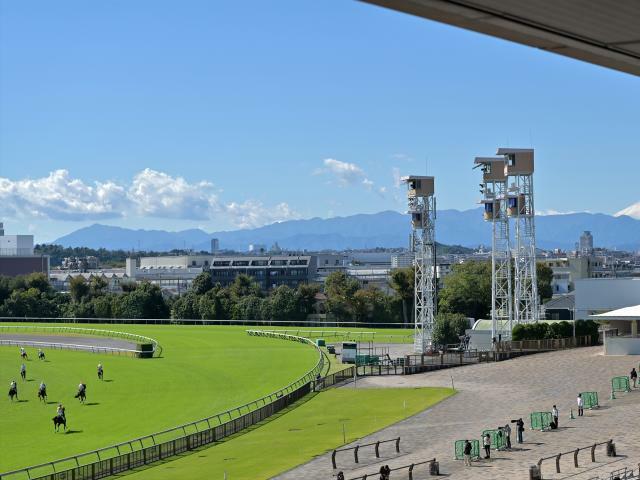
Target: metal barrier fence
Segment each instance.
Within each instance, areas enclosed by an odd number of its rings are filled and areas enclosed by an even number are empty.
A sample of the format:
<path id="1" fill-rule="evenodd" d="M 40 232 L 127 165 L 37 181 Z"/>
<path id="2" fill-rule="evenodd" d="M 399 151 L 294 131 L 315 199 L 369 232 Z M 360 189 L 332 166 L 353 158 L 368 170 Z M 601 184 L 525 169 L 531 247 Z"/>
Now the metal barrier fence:
<path id="1" fill-rule="evenodd" d="M 552 412 L 532 412 L 530 415 L 530 424 L 532 430 L 538 430 L 542 431 L 549 428 L 551 424 L 552 420 Z"/>
<path id="2" fill-rule="evenodd" d="M 604 477 L 597 476 L 589 478 L 588 480 L 640 480 L 640 464 L 638 464 L 638 469 L 636 472 L 632 466 L 632 468 L 626 467 L 614 470 Z"/>
<path id="3" fill-rule="evenodd" d="M 598 394 L 597 392 L 581 392 L 580 394 L 583 400 L 583 406 L 587 409 L 591 409 L 599 407 Z"/>
<path id="4" fill-rule="evenodd" d="M 491 429 L 489 430 L 484 430 L 482 433 L 483 440 L 488 433 L 490 437 L 490 444 L 491 448 L 495 450 L 499 450 L 505 448 L 506 444 L 506 438 L 502 431 L 497 429 Z"/>
<path id="5" fill-rule="evenodd" d="M 325 367 L 325 358 L 322 351 L 310 340 L 288 335 L 275 337 L 312 345 L 318 352 L 319 356 L 317 364 L 303 376 L 285 387 L 261 398 L 218 414 L 156 433 L 85 453 L 9 472 L 0 473 L 0 480 L 20 480 L 24 479 L 39 480 L 93 480 L 102 478 L 173 456 L 225 438 L 262 421 L 293 403 L 311 392 L 315 386 L 318 375 L 322 373 Z"/>
<path id="6" fill-rule="evenodd" d="M 611 388 L 612 392 L 629 392 L 631 391 L 630 387 L 629 378 L 625 376 L 621 376 L 617 377 L 613 377 L 611 381 Z"/>
<path id="7" fill-rule="evenodd" d="M 615 447 L 611 439 L 607 441 L 598 443 L 585 447 L 578 448 L 574 450 L 560 453 L 552 456 L 541 458 L 537 464 L 539 473 L 542 477 L 542 463 L 545 461 L 555 459 L 556 473 L 561 473 L 560 466 L 560 460 L 563 455 L 573 455 L 574 465 L 575 468 L 579 468 L 578 457 L 580 451 L 589 450 L 592 463 L 596 462 L 595 457 L 595 451 L 598 446 L 606 445 L 606 452 L 607 456 L 616 456 Z"/>
<path id="8" fill-rule="evenodd" d="M 400 437 L 397 438 L 369 443 L 368 444 L 356 445 L 353 447 L 349 447 L 338 449 L 333 450 L 331 459 L 332 463 L 333 469 L 337 469 L 336 458 L 337 453 L 340 452 L 350 451 L 353 450 L 354 458 L 354 463 L 359 463 L 359 459 L 358 455 L 361 448 L 365 448 L 367 447 L 374 446 L 375 454 L 375 458 L 380 458 L 379 448 L 381 444 L 393 442 L 395 443 L 395 449 L 396 453 L 400 453 Z"/>
<path id="9" fill-rule="evenodd" d="M 425 465 L 429 465 L 429 475 L 439 475 L 439 465 L 435 458 L 433 459 L 421 462 L 418 462 L 390 469 L 390 472 L 398 471 L 407 470 L 408 476 L 408 480 L 413 480 L 413 476 L 415 468 L 419 466 Z M 380 472 L 376 472 L 374 473 L 364 474 L 363 476 L 352 477 L 348 480 L 366 480 L 368 479 L 373 480 L 379 478 Z"/>
<path id="10" fill-rule="evenodd" d="M 50 326 L 30 325 L 26 326 L 20 325 L 0 325 L 0 334 L 13 332 L 18 333 L 32 332 L 37 333 L 60 335 L 82 336 L 82 335 L 120 338 L 134 342 L 137 344 L 149 344 L 153 345 L 153 356 L 161 356 L 162 352 L 162 348 L 158 341 L 150 337 L 118 331 L 90 328 L 59 326 Z"/>
<path id="11" fill-rule="evenodd" d="M 464 447 L 467 440 L 456 440 L 454 446 L 454 451 L 455 451 L 454 455 L 456 460 L 462 460 L 464 457 Z M 472 448 L 471 453 L 471 459 L 480 459 L 480 441 L 473 439 L 475 440 L 468 440 L 471 444 Z"/>
<path id="12" fill-rule="evenodd" d="M 389 334 L 373 331 L 355 331 L 333 330 L 310 330 L 308 328 L 297 328 L 269 330 L 264 330 L 279 333 L 291 334 L 298 336 L 304 336 L 307 338 L 336 338 L 345 340 L 362 341 L 367 341 L 386 340 L 392 343 L 413 343 L 413 332 L 405 335 L 397 334 Z"/>

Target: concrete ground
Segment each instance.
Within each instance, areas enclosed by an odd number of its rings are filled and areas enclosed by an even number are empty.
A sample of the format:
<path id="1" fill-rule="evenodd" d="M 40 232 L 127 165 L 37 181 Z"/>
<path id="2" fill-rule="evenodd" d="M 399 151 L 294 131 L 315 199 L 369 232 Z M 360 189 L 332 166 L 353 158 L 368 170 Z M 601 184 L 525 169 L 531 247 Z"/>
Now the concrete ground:
<path id="1" fill-rule="evenodd" d="M 107 337 L 74 336 L 52 335 L 43 335 L 32 333 L 23 334 L 11 333 L 1 333 L 0 340 L 4 340 L 32 342 L 41 342 L 63 344 L 79 345 L 93 347 L 102 347 L 128 349 L 137 349 L 137 344 L 126 340 Z M 25 346 L 27 354 L 35 358 L 37 355 L 37 347 L 33 347 Z M 46 354 L 46 347 L 42 347 Z"/>
<path id="2" fill-rule="evenodd" d="M 624 467 L 637 467 L 640 460 L 640 388 L 628 393 L 618 393 L 615 400 L 609 400 L 612 377 L 627 375 L 634 366 L 638 368 L 640 356 L 602 356 L 602 347 L 585 348 L 532 355 L 498 363 L 481 364 L 408 376 L 367 377 L 358 380 L 356 388 L 451 386 L 452 378 L 458 393 L 451 398 L 423 412 L 362 439 L 359 444 L 401 436 L 401 454 L 394 454 L 390 448 L 382 449 L 383 458 L 376 460 L 373 453 L 361 453 L 361 461 L 357 468 L 350 453 L 338 454 L 338 471 L 331 468 L 330 452 L 277 477 L 281 479 L 329 479 L 342 469 L 347 479 L 375 472 L 385 463 L 391 468 L 435 458 L 439 461 L 441 473 L 456 479 L 528 479 L 528 468 L 542 458 L 613 438 L 619 457 L 606 457 L 604 446 L 596 449 L 596 463 L 591 463 L 589 451 L 579 452 L 579 469 L 573 468 L 573 454 L 562 458 L 560 474 L 556 474 L 554 460 L 544 462 L 542 469 L 544 479 L 572 478 L 578 480 L 607 475 L 613 470 Z M 454 441 L 467 438 L 479 439 L 483 429 L 498 427 L 520 417 L 525 421 L 524 444 L 515 444 L 515 430 L 512 435 L 513 451 L 492 452 L 492 459 L 474 462 L 472 467 L 464 467 L 463 462 L 454 460 Z M 529 414 L 534 411 L 550 411 L 554 403 L 560 410 L 560 429 L 546 432 L 530 431 Z M 601 408 L 585 412 L 584 417 L 570 419 L 570 408 L 576 413 L 576 394 L 583 391 L 598 391 Z M 421 468 L 413 479 L 430 478 L 425 468 Z M 409 478 L 405 472 L 392 473 L 391 479 Z"/>

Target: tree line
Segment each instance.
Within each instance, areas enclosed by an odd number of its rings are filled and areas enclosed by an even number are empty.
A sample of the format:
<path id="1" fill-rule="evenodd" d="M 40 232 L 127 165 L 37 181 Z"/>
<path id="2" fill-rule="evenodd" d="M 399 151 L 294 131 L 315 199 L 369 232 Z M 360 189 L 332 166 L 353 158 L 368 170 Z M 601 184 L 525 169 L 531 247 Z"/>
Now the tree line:
<path id="1" fill-rule="evenodd" d="M 121 284 L 122 293 L 108 293 L 106 281 L 98 276 L 87 281 L 82 275 L 71 279 L 69 292 L 57 292 L 50 285 L 45 275 L 38 273 L 16 278 L 0 277 L 0 316 L 13 317 L 128 318 L 160 318 L 219 320 L 261 320 L 303 323 L 311 313 L 326 312 L 338 321 L 352 321 L 373 324 L 404 324 L 410 328 L 414 320 L 414 268 L 392 270 L 390 277 L 390 294 L 374 287 L 361 287 L 357 280 L 341 272 L 333 272 L 327 277 L 323 288 L 318 284 L 301 284 L 296 288 L 281 285 L 265 293 L 249 275 L 239 274 L 229 286 L 214 283 L 211 274 L 205 271 L 198 275 L 187 292 L 179 297 L 165 296 L 157 285 L 146 282 Z M 468 318 L 489 318 L 491 307 L 491 263 L 470 261 L 454 265 L 438 294 L 438 311 L 433 332 L 435 344 L 456 343 L 469 325 Z M 551 268 L 538 264 L 538 290 L 544 300 L 551 297 Z"/>

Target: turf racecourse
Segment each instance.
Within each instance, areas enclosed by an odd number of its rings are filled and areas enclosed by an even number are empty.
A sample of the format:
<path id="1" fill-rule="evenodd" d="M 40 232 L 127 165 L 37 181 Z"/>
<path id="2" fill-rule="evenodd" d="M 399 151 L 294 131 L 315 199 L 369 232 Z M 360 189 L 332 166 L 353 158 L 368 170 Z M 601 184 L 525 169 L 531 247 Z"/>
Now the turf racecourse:
<path id="1" fill-rule="evenodd" d="M 21 361 L 17 347 L 0 347 L 0 383 L 4 388 L 0 409 L 0 472 L 33 465 L 92 450 L 179 425 L 246 403 L 278 389 L 296 379 L 312 368 L 317 360 L 317 351 L 303 344 L 261 337 L 249 337 L 241 327 L 126 325 L 115 324 L 107 328 L 154 337 L 164 348 L 162 358 L 138 359 L 71 351 L 48 350 L 46 363 L 36 359 L 36 349 L 28 348 L 27 381 L 21 381 L 19 373 Z M 58 401 L 66 406 L 69 433 L 54 433 L 52 419 Z M 87 404 L 81 405 L 73 397 L 81 380 L 87 384 Z M 10 402 L 7 396 L 9 382 L 14 379 L 18 382 L 20 402 Z M 49 405 L 39 402 L 36 394 L 41 379 L 47 384 Z M 104 365 L 106 379 L 102 382 L 96 379 L 96 366 L 99 362 Z"/>
<path id="2" fill-rule="evenodd" d="M 330 389 L 306 398 L 255 428 L 230 438 L 214 446 L 192 452 L 177 459 L 122 476 L 128 480 L 167 480 L 179 478 L 210 478 L 234 480 L 249 480 L 268 479 L 343 444 L 343 430 L 348 443 L 419 412 L 452 395 L 454 391 L 447 388 L 422 388 L 359 389 L 347 388 Z M 338 465 L 354 461 L 350 453 L 343 453 L 338 459 Z M 387 454 L 394 449 L 387 446 L 382 452 Z M 371 457 L 371 450 L 361 455 Z M 326 470 L 331 471 L 329 463 Z"/>

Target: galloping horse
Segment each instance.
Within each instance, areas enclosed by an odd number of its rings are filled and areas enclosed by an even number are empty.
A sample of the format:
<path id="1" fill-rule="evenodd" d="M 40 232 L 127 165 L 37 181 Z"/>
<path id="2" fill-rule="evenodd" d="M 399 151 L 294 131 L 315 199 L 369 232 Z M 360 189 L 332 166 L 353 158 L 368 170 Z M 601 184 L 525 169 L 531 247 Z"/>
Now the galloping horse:
<path id="1" fill-rule="evenodd" d="M 75 397 L 76 398 L 80 400 L 80 402 L 84 403 L 86 399 L 86 387 L 84 388 L 79 390 Z"/>
<path id="2" fill-rule="evenodd" d="M 38 359 L 41 360 L 45 360 L 45 353 L 41 350 L 39 350 L 38 355 Z"/>
<path id="3" fill-rule="evenodd" d="M 23 349 L 22 349 L 20 354 L 21 358 L 21 359 L 25 360 L 29 359 L 28 358 L 27 352 Z"/>
<path id="4" fill-rule="evenodd" d="M 66 417 L 64 416 L 59 416 L 57 415 L 53 418 L 54 428 L 57 433 L 59 430 L 59 425 L 63 425 L 65 432 L 66 430 Z"/>
<path id="5" fill-rule="evenodd" d="M 42 389 L 42 388 L 38 390 L 38 398 L 42 401 L 46 402 L 47 396 L 46 388 Z"/>
<path id="6" fill-rule="evenodd" d="M 17 386 L 15 387 L 10 387 L 8 394 L 10 398 L 11 401 L 13 401 L 13 399 L 14 395 L 17 401 L 18 399 Z"/>

